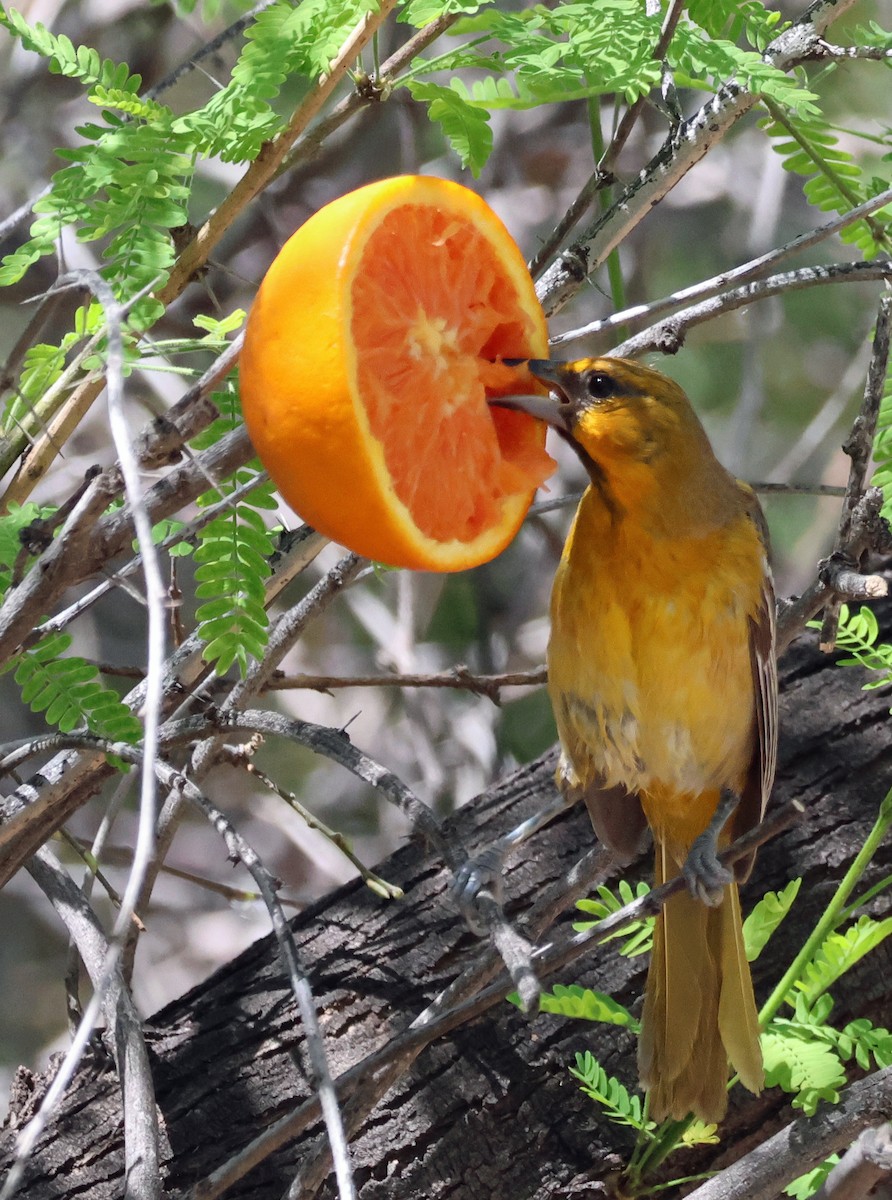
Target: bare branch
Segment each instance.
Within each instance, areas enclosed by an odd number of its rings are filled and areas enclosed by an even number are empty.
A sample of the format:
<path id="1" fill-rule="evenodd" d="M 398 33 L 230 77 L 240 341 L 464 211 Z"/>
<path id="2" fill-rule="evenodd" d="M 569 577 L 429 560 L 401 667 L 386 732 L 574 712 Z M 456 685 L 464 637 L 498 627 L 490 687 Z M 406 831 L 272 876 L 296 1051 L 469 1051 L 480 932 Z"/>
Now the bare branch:
<path id="1" fill-rule="evenodd" d="M 820 54 L 815 57 L 835 59 L 860 59 L 882 61 L 887 61 L 892 58 L 892 50 L 881 47 L 861 46 L 840 46 L 829 43 L 819 38 Z"/>
<path id="2" fill-rule="evenodd" d="M 887 1122 L 881 1125 L 863 1130 L 841 1159 L 831 1170 L 820 1189 L 814 1195 L 813 1200 L 861 1200 L 872 1193 L 876 1183 L 892 1170 L 892 1126 Z"/>
<path id="3" fill-rule="evenodd" d="M 773 1200 L 788 1182 L 823 1161 L 831 1153 L 847 1145 L 863 1130 L 885 1120 L 892 1101 L 892 1067 L 887 1067 L 847 1087 L 837 1105 L 825 1105 L 813 1116 L 802 1116 L 710 1180 L 689 1194 L 689 1200 Z"/>
<path id="4" fill-rule="evenodd" d="M 801 268 L 756 280 L 699 303 L 659 322 L 621 343 L 611 353 L 619 356 L 636 357 L 649 351 L 657 350 L 667 354 L 676 354 L 681 347 L 690 328 L 746 306 L 755 301 L 819 285 L 892 280 L 892 260 L 879 259 L 862 262 L 831 264 Z"/>
<path id="5" fill-rule="evenodd" d="M 28 1157 L 48 1123 L 56 1105 L 72 1077 L 101 1010 L 110 1031 L 123 1099 L 126 1165 L 125 1200 L 158 1200 L 162 1194 L 159 1164 L 159 1133 L 151 1070 L 142 1031 L 141 1021 L 121 974 L 120 956 L 107 941 L 87 900 L 46 847 L 40 847 L 27 866 L 30 874 L 47 895 L 75 942 L 94 986 L 94 995 L 84 1015 L 77 1034 L 38 1111 L 18 1137 L 17 1158 L 0 1191 L 1 1200 L 10 1200 L 21 1184 Z"/>
<path id="6" fill-rule="evenodd" d="M 575 244 L 565 250 L 542 276 L 537 287 L 537 293 L 548 315 L 553 315 L 573 296 L 590 274 L 648 213 L 727 132 L 758 101 L 758 96 L 732 81 L 726 84 L 695 114 L 672 131 L 660 150 L 632 183 L 626 187 L 607 213 L 593 224 Z M 766 50 L 764 59 L 780 69 L 788 70 L 812 54 L 819 36 L 830 23 L 851 7 L 853 0 L 816 0 L 796 23 L 777 37 Z"/>
<path id="7" fill-rule="evenodd" d="M 833 236 L 857 221 L 892 202 L 892 189 L 888 189 L 844 214 L 840 214 L 824 224 L 793 239 L 789 242 L 738 267 L 677 291 L 659 300 L 635 306 L 550 338 L 550 346 L 557 347 L 571 341 L 606 332 L 617 327 L 635 325 L 695 300 L 702 300 L 718 294 L 733 284 L 742 284 L 764 276 L 768 270 L 796 254 Z"/>
<path id="8" fill-rule="evenodd" d="M 853 556 L 849 548 L 852 543 L 857 510 L 864 497 L 866 480 L 886 377 L 892 331 L 892 299 L 885 297 L 879 303 L 872 353 L 861 408 L 843 449 L 851 461 L 846 493 L 843 503 L 834 553 L 834 558 L 848 560 L 847 566 L 857 569 L 861 555 Z M 834 597 L 826 606 L 821 633 L 821 648 L 828 652 L 833 650 L 836 640 L 840 606 L 839 597 Z"/>
<path id="9" fill-rule="evenodd" d="M 291 676 L 274 674 L 265 685 L 265 690 L 288 690 L 303 688 L 325 692 L 350 687 L 388 687 L 441 688 L 464 690 L 487 697 L 499 704 L 501 690 L 507 687 L 526 686 L 541 686 L 547 679 L 545 668 L 541 667 L 530 670 L 489 675 L 476 675 L 463 665 L 459 664 L 447 671 L 436 673 L 395 673 L 391 675 L 371 675 L 343 677 L 301 674 Z"/>

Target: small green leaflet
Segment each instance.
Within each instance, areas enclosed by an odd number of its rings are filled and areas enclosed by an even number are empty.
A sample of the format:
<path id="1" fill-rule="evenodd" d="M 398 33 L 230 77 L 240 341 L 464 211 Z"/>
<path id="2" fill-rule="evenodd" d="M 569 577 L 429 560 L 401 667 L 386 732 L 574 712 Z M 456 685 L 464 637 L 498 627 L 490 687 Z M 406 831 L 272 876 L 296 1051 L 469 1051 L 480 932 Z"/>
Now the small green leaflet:
<path id="1" fill-rule="evenodd" d="M 793 880 L 780 892 L 767 892 L 756 905 L 744 922 L 743 928 L 747 959 L 751 962 L 756 960 L 767 942 L 790 910 L 799 890 L 802 881 L 798 878 Z"/>
<path id="2" fill-rule="evenodd" d="M 600 1022 L 628 1028 L 636 1033 L 640 1029 L 639 1023 L 626 1008 L 606 994 L 576 985 L 565 986 L 556 984 L 552 993 L 543 993 L 540 998 L 540 1010 L 544 1012 L 573 1018 Z"/>
<path id="3" fill-rule="evenodd" d="M 474 176 L 478 177 L 492 150 L 493 137 L 489 122 L 489 116 L 485 109 L 469 104 L 454 87 L 443 87 L 437 83 L 409 82 L 409 90 L 415 99 L 427 104 L 429 118 L 440 126 L 460 160 L 463 167 L 469 168 Z"/>

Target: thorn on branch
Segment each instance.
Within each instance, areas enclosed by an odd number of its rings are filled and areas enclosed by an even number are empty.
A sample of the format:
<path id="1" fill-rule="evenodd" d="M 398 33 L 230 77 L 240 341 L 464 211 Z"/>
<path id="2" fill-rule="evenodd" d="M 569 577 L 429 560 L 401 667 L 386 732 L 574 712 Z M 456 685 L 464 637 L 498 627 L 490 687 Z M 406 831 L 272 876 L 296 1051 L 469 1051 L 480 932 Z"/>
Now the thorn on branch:
<path id="1" fill-rule="evenodd" d="M 655 349 L 667 355 L 676 355 L 685 344 L 685 328 L 681 322 L 675 322 L 671 318 L 659 324 L 656 331 Z"/>
<path id="2" fill-rule="evenodd" d="M 393 82 L 387 78 L 373 77 L 364 72 L 353 74 L 353 80 L 357 95 L 362 102 L 367 104 L 387 102 L 393 90 Z"/>

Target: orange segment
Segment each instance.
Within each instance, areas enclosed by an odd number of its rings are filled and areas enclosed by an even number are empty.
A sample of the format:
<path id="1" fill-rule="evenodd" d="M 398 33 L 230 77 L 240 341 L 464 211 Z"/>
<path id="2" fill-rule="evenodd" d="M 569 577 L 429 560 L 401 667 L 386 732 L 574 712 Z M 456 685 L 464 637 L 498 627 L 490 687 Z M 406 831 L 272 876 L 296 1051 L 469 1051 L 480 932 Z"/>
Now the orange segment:
<path id="1" fill-rule="evenodd" d="M 534 492 L 555 466 L 544 450 L 544 426 L 524 414 L 487 407 L 486 396 L 529 388 L 529 375 L 492 360 L 547 356 L 546 323 L 519 251 L 499 219 L 477 195 L 456 184 L 434 178 L 405 176 L 370 185 L 327 205 L 295 233 L 270 268 L 249 318 L 241 361 L 242 406 L 254 446 L 286 501 L 318 530 L 362 554 L 394 565 L 436 570 L 461 570 L 492 558 L 514 537 Z"/>

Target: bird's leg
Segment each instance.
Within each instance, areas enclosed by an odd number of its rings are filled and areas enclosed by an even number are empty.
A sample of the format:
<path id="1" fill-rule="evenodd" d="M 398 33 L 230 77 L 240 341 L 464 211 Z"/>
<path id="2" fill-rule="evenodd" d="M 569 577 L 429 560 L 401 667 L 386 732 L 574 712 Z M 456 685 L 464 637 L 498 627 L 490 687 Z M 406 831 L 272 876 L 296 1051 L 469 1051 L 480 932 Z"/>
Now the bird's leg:
<path id="1" fill-rule="evenodd" d="M 710 907 L 716 907 L 722 902 L 724 890 L 733 880 L 733 873 L 718 861 L 718 842 L 725 825 L 738 806 L 740 796 L 725 787 L 721 792 L 717 808 L 706 829 L 695 840 L 691 846 L 683 867 L 683 873 L 692 895 Z"/>
<path id="2" fill-rule="evenodd" d="M 563 793 L 558 801 L 540 810 L 466 862 L 456 873 L 452 889 L 458 904 L 470 928 L 479 936 L 484 936 L 488 930 L 481 921 L 477 907 L 478 898 L 487 892 L 500 906 L 502 901 L 502 872 L 504 860 L 509 852 L 549 824 L 579 800 L 579 794 Z"/>

